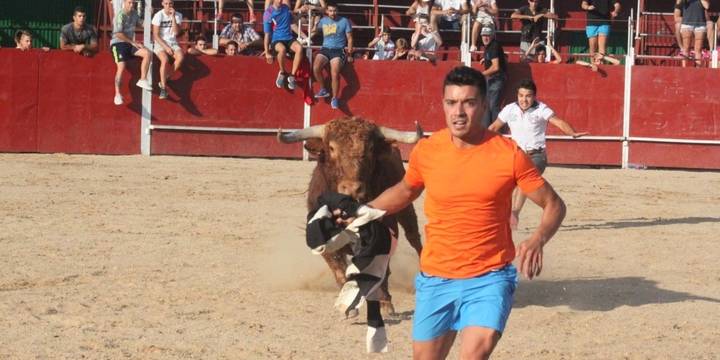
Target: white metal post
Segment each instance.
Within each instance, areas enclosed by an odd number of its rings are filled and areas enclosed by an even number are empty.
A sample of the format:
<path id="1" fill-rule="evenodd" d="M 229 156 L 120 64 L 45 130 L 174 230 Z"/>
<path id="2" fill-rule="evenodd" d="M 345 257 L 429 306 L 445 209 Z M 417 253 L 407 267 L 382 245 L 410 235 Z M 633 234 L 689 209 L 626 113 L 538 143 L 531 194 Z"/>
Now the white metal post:
<path id="1" fill-rule="evenodd" d="M 217 27 L 218 22 L 218 18 L 220 18 L 219 10 L 217 4 L 217 0 L 215 0 L 214 2 L 213 0 L 214 8 L 214 19 L 212 20 L 213 24 L 213 48 L 219 50 L 219 42 L 218 25 Z"/>
<path id="2" fill-rule="evenodd" d="M 152 92 L 142 89 L 141 118 L 141 132 L 140 136 L 141 144 L 141 154 L 147 156 L 151 155 L 151 133 L 150 128 L 151 122 Z M 152 4 L 151 0 L 145 0 L 145 8 L 143 24 L 143 38 L 144 46 L 148 49 L 152 49 L 151 33 Z M 151 57 L 147 79 L 150 84 L 153 84 L 152 73 L 152 57 Z M 141 0 L 138 5 L 143 1 Z"/>
<path id="3" fill-rule="evenodd" d="M 470 14 L 465 14 L 465 26 L 461 28 L 461 62 L 466 66 L 471 67 L 471 59 L 472 57 L 469 50 L 469 41 L 470 35 L 469 37 L 470 27 Z"/>
<path id="4" fill-rule="evenodd" d="M 629 144 L 631 116 L 631 105 L 632 71 L 635 60 L 635 56 L 633 44 L 633 18 L 632 13 L 628 19 L 628 29 L 627 52 L 625 61 L 624 82 L 623 116 L 623 131 L 622 154 L 622 161 L 621 165 L 623 169 L 627 169 L 629 162 Z"/>
<path id="5" fill-rule="evenodd" d="M 718 25 L 720 25 L 719 21 L 714 27 L 714 36 L 713 47 L 711 55 L 712 55 L 711 66 L 714 70 L 718 68 L 718 52 L 717 48 L 718 34 Z"/>
<path id="6" fill-rule="evenodd" d="M 550 62 L 552 57 L 552 51 L 548 50 L 551 48 L 554 48 L 554 37 L 555 23 L 553 19 L 548 19 L 547 23 L 546 46 L 547 44 L 546 51 L 546 62 Z M 550 5 L 550 12 L 554 14 L 555 13 L 554 0 L 551 0 Z"/>
<path id="7" fill-rule="evenodd" d="M 307 41 L 306 56 L 309 66 L 311 74 L 308 78 L 309 87 L 311 91 L 311 96 L 313 96 L 312 85 L 313 72 L 312 43 L 311 33 L 312 21 L 312 10 L 308 8 L 308 19 L 307 34 L 308 38 Z M 303 100 L 304 110 L 303 127 L 306 128 L 311 125 L 311 106 Z M 303 153 L 302 157 L 304 161 L 309 161 L 309 154 L 303 145 Z"/>

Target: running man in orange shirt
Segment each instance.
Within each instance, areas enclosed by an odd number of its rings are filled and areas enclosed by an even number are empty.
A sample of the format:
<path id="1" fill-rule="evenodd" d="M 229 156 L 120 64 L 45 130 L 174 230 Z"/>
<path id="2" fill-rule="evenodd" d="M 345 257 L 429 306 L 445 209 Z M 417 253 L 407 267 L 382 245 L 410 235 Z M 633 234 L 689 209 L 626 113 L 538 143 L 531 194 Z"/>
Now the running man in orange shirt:
<path id="1" fill-rule="evenodd" d="M 420 272 L 415 279 L 416 307 L 413 322 L 414 359 L 438 359 L 447 357 L 458 331 L 461 332 L 461 358 L 484 359 L 489 357 L 500 338 L 509 315 L 517 282 L 517 272 L 512 262 L 517 253 L 519 271 L 529 279 L 539 275 L 543 264 L 543 247 L 557 231 L 565 215 L 565 203 L 541 176 L 527 155 L 510 140 L 483 127 L 480 122 L 486 106 L 486 83 L 481 73 L 468 67 L 456 67 L 444 79 L 443 104 L 447 127 L 420 141 L 412 152 L 407 173 L 404 179 L 372 201 L 367 205 L 394 213 L 404 208 L 426 190 L 425 209 L 427 218 L 425 246 L 421 255 Z M 541 223 L 531 236 L 515 248 L 510 231 L 511 192 L 516 185 L 543 210 Z"/>

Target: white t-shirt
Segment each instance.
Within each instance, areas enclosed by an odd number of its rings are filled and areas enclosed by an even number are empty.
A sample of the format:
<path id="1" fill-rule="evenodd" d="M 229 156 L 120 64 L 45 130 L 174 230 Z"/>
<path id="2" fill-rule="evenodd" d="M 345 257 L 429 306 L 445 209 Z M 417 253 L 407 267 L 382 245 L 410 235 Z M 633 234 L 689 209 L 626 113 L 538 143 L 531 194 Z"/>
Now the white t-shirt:
<path id="1" fill-rule="evenodd" d="M 435 39 L 430 32 L 426 34 L 423 34 L 423 37 L 417 42 L 419 50 L 421 50 L 425 52 L 433 52 L 436 50 L 437 44 Z"/>
<path id="2" fill-rule="evenodd" d="M 435 4 L 440 6 L 442 10 L 455 9 L 459 11 L 463 9 L 462 5 L 464 1 L 462 0 L 437 0 Z M 448 21 L 454 21 L 460 18 L 461 15 L 458 13 L 452 14 L 454 15 L 443 16 L 444 19 Z"/>
<path id="3" fill-rule="evenodd" d="M 374 60 L 391 60 L 394 56 L 395 45 L 393 41 L 389 40 L 387 44 L 380 40 L 375 45 L 375 52 L 372 58 Z"/>
<path id="4" fill-rule="evenodd" d="M 489 12 L 492 6 L 496 5 L 496 0 L 473 0 L 473 5 L 478 7 L 477 16 L 476 14 L 476 19 L 483 22 L 483 25 L 486 25 L 486 22 L 494 23 L 493 17 Z"/>
<path id="5" fill-rule="evenodd" d="M 524 152 L 545 147 L 547 125 L 549 121 L 554 115 L 554 111 L 541 102 L 537 101 L 529 108 L 524 113 L 516 102 L 506 105 L 498 115 L 498 120 L 504 123 L 507 123 L 510 128 L 512 138 Z"/>
<path id="6" fill-rule="evenodd" d="M 153 17 L 151 23 L 152 25 L 159 26 L 159 33 L 161 38 L 171 46 L 177 45 L 177 40 L 175 35 L 172 29 L 172 19 L 169 15 L 165 14 L 164 10 L 159 10 Z M 175 12 L 175 17 L 176 23 L 180 26 L 182 19 L 182 14 L 176 11 Z"/>

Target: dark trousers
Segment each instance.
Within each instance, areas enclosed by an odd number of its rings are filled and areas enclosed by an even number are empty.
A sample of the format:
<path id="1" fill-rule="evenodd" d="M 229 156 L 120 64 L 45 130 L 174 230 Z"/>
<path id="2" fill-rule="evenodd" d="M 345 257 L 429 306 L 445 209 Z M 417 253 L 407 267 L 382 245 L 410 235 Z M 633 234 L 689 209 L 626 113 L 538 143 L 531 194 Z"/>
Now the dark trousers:
<path id="1" fill-rule="evenodd" d="M 486 128 L 488 127 L 496 120 L 500 110 L 500 102 L 503 90 L 506 80 L 506 74 L 501 73 L 487 79 L 487 93 L 486 95 L 487 107 L 482 119 L 482 125 Z"/>

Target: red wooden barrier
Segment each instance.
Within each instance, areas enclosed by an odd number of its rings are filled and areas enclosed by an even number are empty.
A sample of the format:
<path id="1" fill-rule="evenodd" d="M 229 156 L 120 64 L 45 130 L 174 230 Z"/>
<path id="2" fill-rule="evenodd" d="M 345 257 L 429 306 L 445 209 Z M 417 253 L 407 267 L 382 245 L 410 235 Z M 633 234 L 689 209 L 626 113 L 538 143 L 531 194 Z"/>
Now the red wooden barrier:
<path id="1" fill-rule="evenodd" d="M 0 152 L 54 152 L 116 154 L 139 154 L 141 93 L 134 85 L 138 75 L 126 74 L 122 88 L 127 104 L 119 106 L 112 105 L 114 65 L 105 53 L 90 59 L 58 51 L 24 53 L 11 49 L 1 49 L 0 57 Z M 186 65 L 170 84 L 170 100 L 159 100 L 153 94 L 152 113 L 154 125 L 179 125 L 213 127 L 284 129 L 303 127 L 303 95 L 301 89 L 291 92 L 274 88 L 277 65 L 268 65 L 258 58 L 189 57 Z M 318 124 L 343 115 L 359 115 L 383 125 L 410 131 L 417 119 L 427 132 L 445 127 L 441 101 L 443 76 L 458 63 L 396 62 L 358 61 L 346 67 L 341 84 L 342 109 L 333 111 L 325 99 L 311 107 L 312 124 Z M 636 66 L 632 84 L 631 136 L 720 140 L 720 101 L 712 90 L 720 81 L 720 73 L 714 70 L 647 67 Z M 577 128 L 597 136 L 622 136 L 623 67 L 604 66 L 599 73 L 574 65 L 510 64 L 510 76 L 504 96 L 504 103 L 515 101 L 515 88 L 520 79 L 530 77 L 538 84 L 538 97 Z M 242 133 L 200 132 L 158 129 L 152 132 L 151 150 L 153 154 L 170 154 L 270 157 L 300 157 L 300 144 L 289 145 L 277 144 L 273 133 Z M 651 166 L 720 169 L 720 146 L 645 143 L 631 142 L 630 161 Z M 620 165 L 622 147 L 619 141 L 552 140 L 548 142 L 550 162 L 558 164 Z M 137 62 L 133 62 L 130 73 L 137 74 Z M 560 134 L 552 126 L 549 134 Z"/>

